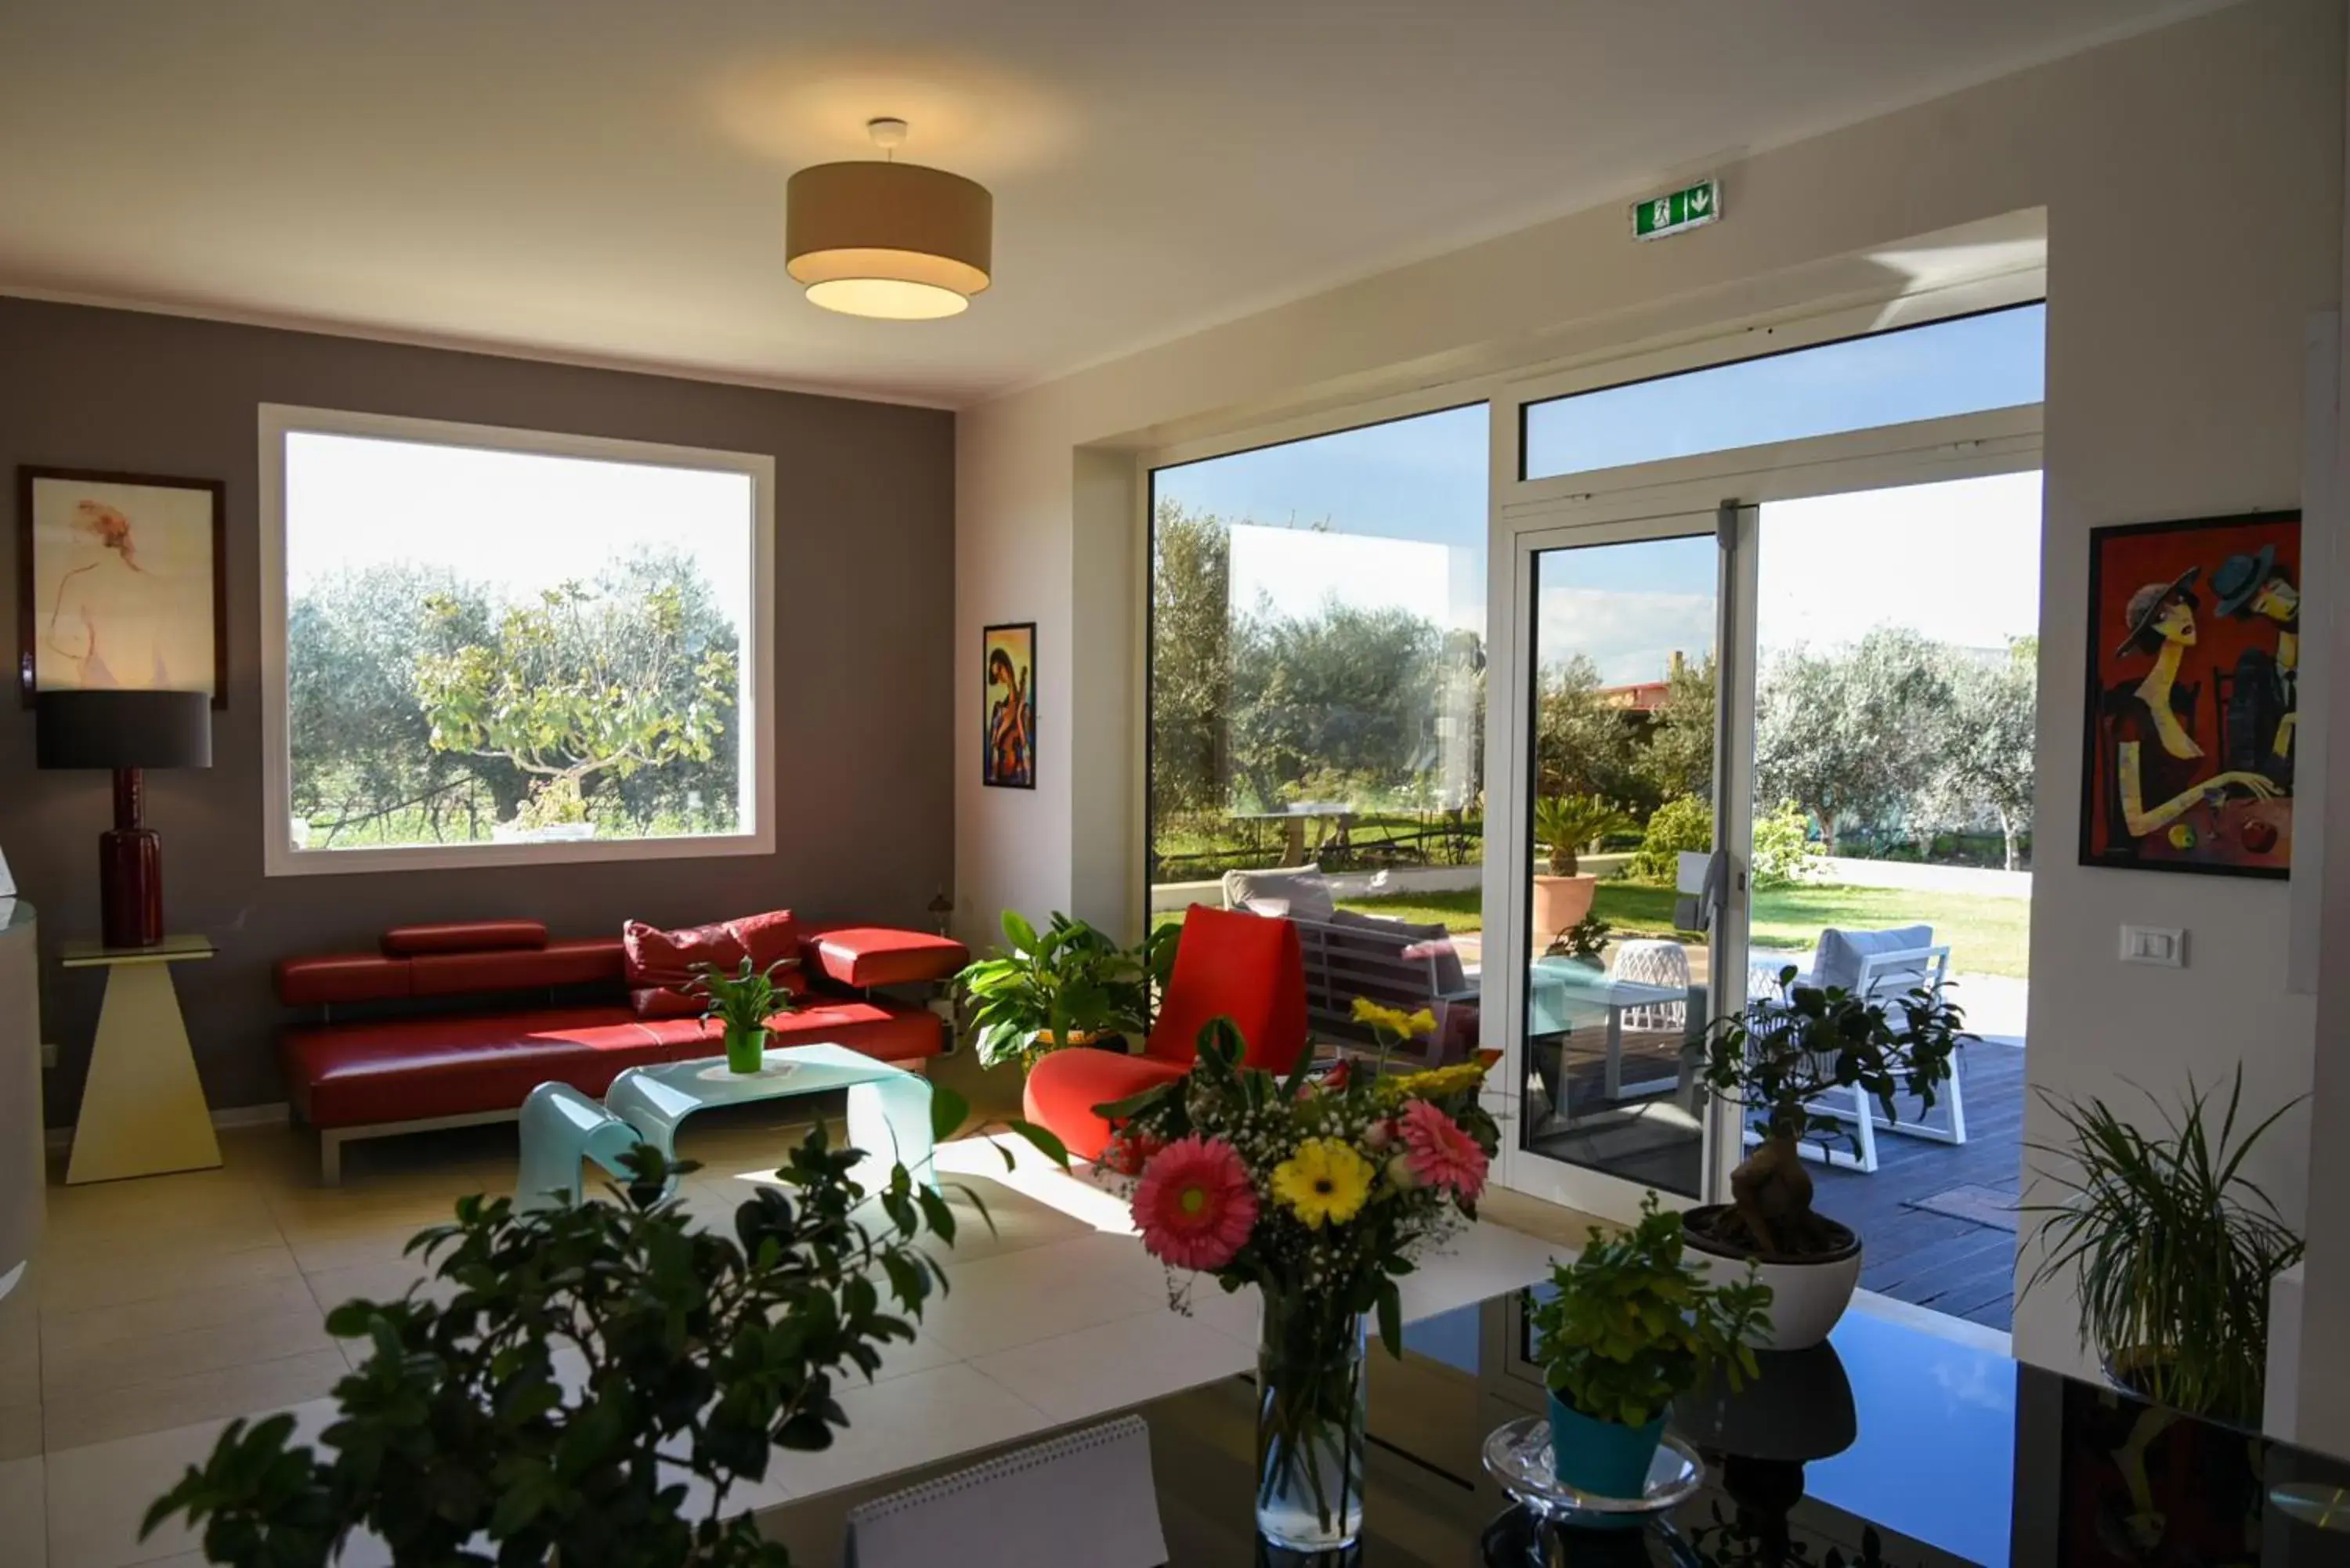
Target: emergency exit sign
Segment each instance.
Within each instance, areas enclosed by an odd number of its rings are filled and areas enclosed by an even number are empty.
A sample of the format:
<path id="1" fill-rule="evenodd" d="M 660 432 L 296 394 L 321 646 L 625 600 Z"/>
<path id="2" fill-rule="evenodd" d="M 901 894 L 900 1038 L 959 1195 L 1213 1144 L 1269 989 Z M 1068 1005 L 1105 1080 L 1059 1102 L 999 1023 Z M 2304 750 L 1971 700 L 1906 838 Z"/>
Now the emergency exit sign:
<path id="1" fill-rule="evenodd" d="M 1634 238 L 1644 241 L 1678 234 L 1716 221 L 1721 214 L 1721 199 L 1719 181 L 1709 178 L 1685 188 L 1637 202 L 1632 209 Z"/>

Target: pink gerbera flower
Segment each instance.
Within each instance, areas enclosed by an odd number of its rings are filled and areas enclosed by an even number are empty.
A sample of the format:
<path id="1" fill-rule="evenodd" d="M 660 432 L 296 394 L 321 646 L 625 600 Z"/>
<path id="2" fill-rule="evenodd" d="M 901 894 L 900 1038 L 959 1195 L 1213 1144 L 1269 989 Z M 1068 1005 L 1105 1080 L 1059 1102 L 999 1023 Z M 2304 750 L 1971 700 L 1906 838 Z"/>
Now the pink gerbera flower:
<path id="1" fill-rule="evenodd" d="M 1246 1170 L 1236 1150 L 1228 1143 L 1193 1135 L 1168 1144 L 1149 1160 L 1130 1206 L 1147 1251 L 1173 1266 L 1210 1272 L 1229 1263 L 1248 1239 L 1259 1211 Z"/>
<path id="2" fill-rule="evenodd" d="M 1410 1169 L 1424 1184 L 1450 1189 L 1464 1200 L 1473 1201 L 1481 1195 L 1488 1171 L 1488 1158 L 1473 1139 L 1432 1102 L 1414 1099 L 1400 1117 L 1399 1126 Z"/>

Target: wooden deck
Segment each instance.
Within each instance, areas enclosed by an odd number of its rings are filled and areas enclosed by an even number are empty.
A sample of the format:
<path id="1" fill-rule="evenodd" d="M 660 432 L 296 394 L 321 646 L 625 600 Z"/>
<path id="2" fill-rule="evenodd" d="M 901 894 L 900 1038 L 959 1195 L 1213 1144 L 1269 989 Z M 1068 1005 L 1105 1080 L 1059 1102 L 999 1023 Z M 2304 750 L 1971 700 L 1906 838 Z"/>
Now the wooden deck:
<path id="1" fill-rule="evenodd" d="M 1986 1041 L 1967 1048 L 1960 1060 L 1970 1141 L 1960 1147 L 1878 1130 L 1879 1169 L 1869 1174 L 1814 1163 L 1816 1208 L 1865 1237 L 1863 1288 L 2005 1332 L 2012 1327 L 2015 1232 L 1998 1226 L 1918 1209 L 1915 1204 L 1953 1189 L 1972 1186 L 2013 1199 L 2022 1183 L 2021 1136 L 2024 1106 L 2024 1050 L 2019 1045 Z M 1544 1152 L 1670 1190 L 1695 1193 L 1700 1150 L 1689 1118 L 1667 1096 L 1606 1102 L 1598 1049 L 1577 1039 L 1566 1043 L 1566 1064 L 1575 1116 L 1543 1118 L 1534 1142 Z M 1672 1073 L 1674 1041 L 1627 1037 L 1625 1064 L 1627 1084 Z"/>

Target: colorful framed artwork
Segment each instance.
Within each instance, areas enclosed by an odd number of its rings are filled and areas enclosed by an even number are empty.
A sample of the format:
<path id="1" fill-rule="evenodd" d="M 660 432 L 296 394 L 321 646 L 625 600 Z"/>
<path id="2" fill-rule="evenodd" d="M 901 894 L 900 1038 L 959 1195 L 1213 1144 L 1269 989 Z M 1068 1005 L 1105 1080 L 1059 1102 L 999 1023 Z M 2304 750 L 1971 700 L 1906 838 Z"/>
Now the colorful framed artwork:
<path id="1" fill-rule="evenodd" d="M 2079 859 L 2083 865 L 2275 878 L 2287 877 L 2291 862 L 2302 569 L 2300 514 L 2281 513 L 2108 527 L 2091 532 L 2086 702 Z"/>
<path id="2" fill-rule="evenodd" d="M 985 626 L 983 635 L 983 785 L 1033 790 L 1035 786 L 1035 622 Z"/>
<path id="3" fill-rule="evenodd" d="M 29 707 L 39 691 L 108 688 L 207 691 L 215 709 L 225 707 L 224 674 L 226 660 L 224 485 L 220 482 L 21 465 L 17 471 L 21 701 Z"/>

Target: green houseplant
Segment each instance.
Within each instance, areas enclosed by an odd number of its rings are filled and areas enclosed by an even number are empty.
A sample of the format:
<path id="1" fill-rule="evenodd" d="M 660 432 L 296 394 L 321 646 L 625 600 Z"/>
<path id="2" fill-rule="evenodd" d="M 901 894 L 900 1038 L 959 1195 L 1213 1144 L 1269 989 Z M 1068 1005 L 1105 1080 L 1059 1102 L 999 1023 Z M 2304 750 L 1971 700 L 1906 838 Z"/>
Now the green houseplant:
<path id="1" fill-rule="evenodd" d="M 1588 915 L 1553 940 L 1546 950 L 1546 956 L 1571 958 L 1594 967 L 1597 967 L 1615 928 L 1611 924 L 1595 913 Z"/>
<path id="2" fill-rule="evenodd" d="M 1951 1077 L 1957 1050 L 1968 1041 L 1960 1008 L 1921 988 L 1888 1001 L 1796 983 L 1792 965 L 1780 973 L 1780 994 L 1717 1021 L 1708 1035 L 1702 1077 L 1707 1086 L 1752 1116 L 1756 1147 L 1731 1174 L 1732 1203 L 1693 1208 L 1684 1220 L 1692 1249 L 1728 1262 L 1756 1261 L 1775 1301 L 1770 1345 L 1794 1350 L 1819 1343 L 1840 1316 L 1859 1278 L 1861 1241 L 1853 1231 L 1813 1210 L 1814 1183 L 1799 1149 L 1805 1138 L 1853 1138 L 1849 1124 L 1813 1108 L 1821 1096 L 1859 1085 L 1890 1120 L 1898 1118 L 1897 1093 L 1911 1094 L 1930 1113 L 1938 1086 Z"/>
<path id="3" fill-rule="evenodd" d="M 1137 949 L 1126 949 L 1087 922 L 1055 911 L 1041 932 L 1016 911 L 1006 910 L 1000 920 L 1006 946 L 995 956 L 971 963 L 955 980 L 970 1005 L 978 1057 L 984 1067 L 1016 1060 L 1024 1069 L 1050 1051 L 1114 1036 L 1139 1037 L 1149 1031 L 1154 997 L 1167 978 L 1180 926 L 1159 927 Z"/>
<path id="4" fill-rule="evenodd" d="M 696 1228 L 678 1201 L 660 1198 L 670 1176 L 690 1169 L 641 1145 L 626 1158 L 631 1179 L 605 1200 L 519 1212 L 507 1199 L 462 1199 L 453 1223 L 421 1232 L 408 1246 L 430 1263 L 448 1297 L 348 1302 L 327 1316 L 330 1333 L 370 1345 L 369 1357 L 335 1386 L 338 1413 L 318 1449 L 292 1442 L 292 1416 L 236 1422 L 147 1514 L 146 1531 L 178 1514 L 200 1528 L 208 1559 L 243 1568 L 326 1568 L 357 1531 L 381 1537 L 399 1568 L 493 1563 L 577 1568 L 783 1568 L 789 1559 L 743 1516 L 723 1517 L 730 1488 L 764 1476 L 773 1449 L 822 1449 L 847 1421 L 835 1395 L 844 1376 L 875 1372 L 884 1345 L 913 1337 L 912 1321 L 945 1277 L 917 1243 L 926 1233 L 952 1243 L 955 1213 L 900 1166 L 870 1199 L 852 1177 L 860 1151 L 831 1147 L 819 1123 L 768 1186 L 736 1210 L 732 1236 Z M 942 1092 L 933 1112 L 941 1126 L 961 1120 L 962 1102 Z M 702 1483 L 703 1501 L 691 1504 L 688 1480 Z"/>
<path id="5" fill-rule="evenodd" d="M 1766 1324 L 1773 1293 L 1752 1278 L 1717 1283 L 1685 1260 L 1683 1221 L 1679 1214 L 1662 1210 L 1653 1190 L 1644 1199 L 1640 1220 L 1630 1231 L 1612 1237 L 1596 1227 L 1575 1262 L 1554 1266 L 1551 1294 L 1528 1314 L 1549 1393 L 1553 1461 L 1559 1480 L 1581 1490 L 1620 1499 L 1640 1495 L 1672 1400 L 1693 1388 L 1718 1366 L 1734 1390 L 1757 1370 L 1748 1336 Z"/>
<path id="6" fill-rule="evenodd" d="M 1598 795 L 1551 794 L 1537 799 L 1534 810 L 1534 834 L 1544 853 L 1547 873 L 1534 876 L 1533 916 L 1535 931 L 1545 940 L 1571 929 L 1589 915 L 1596 893 L 1597 877 L 1580 874 L 1578 857 L 1583 848 L 1607 834 L 1628 830 L 1637 825 L 1628 814 Z"/>
<path id="7" fill-rule="evenodd" d="M 2025 1294 L 2077 1270 L 2080 1343 L 2102 1355 L 2114 1379 L 2161 1405 L 2253 1428 L 2262 1420 L 2271 1283 L 2303 1255 L 2303 1243 L 2282 1220 L 2265 1192 L 2241 1171 L 2260 1140 L 2297 1101 L 2288 1102 L 2238 1137 L 2242 1089 L 2241 1064 L 2215 1133 L 2209 1128 L 2211 1094 L 2189 1081 L 2184 1100 L 2174 1109 L 2153 1100 L 2161 1125 L 2150 1132 L 2130 1124 L 2101 1099 L 2069 1100 L 2041 1093 L 2066 1130 L 2062 1145 L 2030 1143 L 2028 1147 L 2060 1162 L 2035 1169 L 2034 1191 L 2056 1190 L 2054 1200 L 2024 1205 L 2023 1212 L 2038 1216 L 2039 1259 L 2024 1282 Z"/>
<path id="8" fill-rule="evenodd" d="M 786 965 L 781 961 L 764 971 L 754 971 L 753 961 L 746 956 L 732 974 L 712 964 L 699 964 L 688 989 L 704 999 L 703 1020 L 719 1020 L 723 1025 L 724 1050 L 730 1072 L 746 1075 L 759 1072 L 764 1068 L 768 1021 L 776 1013 L 793 1011 L 797 1001 L 788 989 L 776 983 L 773 976 Z"/>

